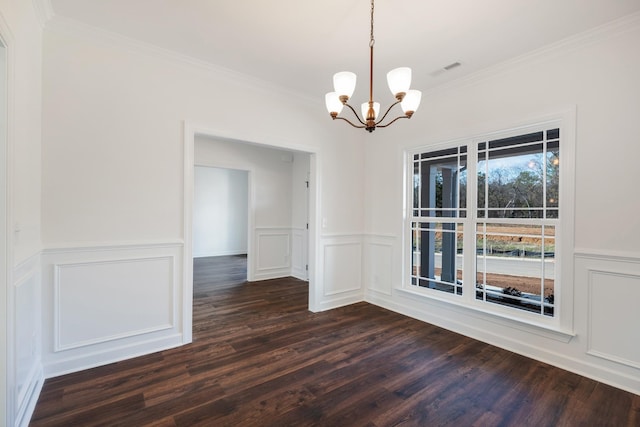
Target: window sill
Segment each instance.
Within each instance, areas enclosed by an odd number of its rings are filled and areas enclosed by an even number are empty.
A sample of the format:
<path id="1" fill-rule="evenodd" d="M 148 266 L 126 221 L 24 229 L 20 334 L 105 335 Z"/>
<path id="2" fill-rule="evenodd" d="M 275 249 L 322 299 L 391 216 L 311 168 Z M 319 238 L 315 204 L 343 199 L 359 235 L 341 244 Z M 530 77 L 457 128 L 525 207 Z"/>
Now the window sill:
<path id="1" fill-rule="evenodd" d="M 396 288 L 396 290 L 405 296 L 417 301 L 426 302 L 437 304 L 442 304 L 444 308 L 450 309 L 453 308 L 460 312 L 484 321 L 490 322 L 509 327 L 525 332 L 562 342 L 567 343 L 577 335 L 573 332 L 566 329 L 560 328 L 555 325 L 532 321 L 518 316 L 481 308 L 463 303 L 455 301 L 455 299 L 416 290 L 404 288 Z"/>

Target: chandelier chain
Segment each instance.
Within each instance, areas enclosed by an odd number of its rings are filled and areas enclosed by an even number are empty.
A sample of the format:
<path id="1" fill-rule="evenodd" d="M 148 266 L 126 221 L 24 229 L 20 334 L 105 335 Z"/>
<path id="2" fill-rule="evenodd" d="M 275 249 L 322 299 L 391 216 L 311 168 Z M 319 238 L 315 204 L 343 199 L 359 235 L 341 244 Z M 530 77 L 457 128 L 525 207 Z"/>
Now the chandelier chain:
<path id="1" fill-rule="evenodd" d="M 371 17 L 370 36 L 370 40 L 369 47 L 373 47 L 375 43 L 374 34 L 374 0 L 371 0 Z"/>

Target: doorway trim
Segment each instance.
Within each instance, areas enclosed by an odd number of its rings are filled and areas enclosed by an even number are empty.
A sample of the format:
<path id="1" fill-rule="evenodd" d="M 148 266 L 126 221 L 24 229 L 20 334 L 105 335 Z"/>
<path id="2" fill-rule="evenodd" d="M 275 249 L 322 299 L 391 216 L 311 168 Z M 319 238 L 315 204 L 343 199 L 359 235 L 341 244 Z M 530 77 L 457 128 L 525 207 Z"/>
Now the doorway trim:
<path id="1" fill-rule="evenodd" d="M 267 148 L 296 151 L 309 154 L 310 164 L 310 180 L 308 200 L 309 206 L 308 261 L 309 269 L 308 280 L 309 284 L 308 307 L 310 311 L 317 311 L 318 298 L 316 297 L 317 291 L 316 268 L 317 262 L 316 258 L 318 241 L 317 233 L 319 229 L 317 225 L 318 213 L 320 209 L 319 196 L 319 153 L 309 148 L 289 144 L 275 145 L 239 139 L 227 133 L 206 126 L 184 121 L 184 182 L 183 221 L 183 238 L 182 329 L 182 344 L 192 343 L 193 321 L 193 218 L 195 157 L 195 135 L 200 135 L 232 142 L 252 144 Z M 250 197 L 253 190 L 250 183 Z M 252 215 L 250 211 L 249 216 L 251 223 Z"/>
<path id="2" fill-rule="evenodd" d="M 4 128 L 0 143 L 1 154 L 0 159 L 2 174 L 0 181 L 0 242 L 1 246 L 0 251 L 0 315 L 2 319 L 0 324 L 0 376 L 0 424 L 14 425 L 17 419 L 17 397 L 14 392 L 16 379 L 15 334 L 15 292 L 13 284 L 13 234 L 11 224 L 13 224 L 13 214 L 10 207 L 13 196 L 12 192 L 14 127 L 14 96 L 15 88 L 14 57 L 14 38 L 4 18 L 0 13 L 0 43 L 3 49 L 3 69 L 1 77 L 4 85 L 4 96 L 0 102 L 4 103 L 3 116 Z"/>

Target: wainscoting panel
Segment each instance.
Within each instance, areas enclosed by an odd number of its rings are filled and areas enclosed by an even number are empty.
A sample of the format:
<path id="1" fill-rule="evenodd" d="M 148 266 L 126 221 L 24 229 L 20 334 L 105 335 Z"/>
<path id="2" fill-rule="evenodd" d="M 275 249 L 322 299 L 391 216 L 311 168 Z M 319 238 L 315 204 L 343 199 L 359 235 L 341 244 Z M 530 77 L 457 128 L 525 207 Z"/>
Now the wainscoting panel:
<path id="1" fill-rule="evenodd" d="M 640 369 L 640 345 L 637 339 L 630 339 L 631 335 L 637 337 L 637 329 L 640 324 L 640 311 L 637 306 L 640 299 L 640 274 L 625 274 L 613 271 L 589 270 L 589 334 L 588 338 L 589 354 L 597 356 Z"/>
<path id="2" fill-rule="evenodd" d="M 291 275 L 291 228 L 268 228 L 255 228 L 256 251 L 254 275 L 254 280 L 262 280 L 281 277 L 285 277 Z"/>
<path id="3" fill-rule="evenodd" d="M 163 243 L 143 244 L 110 245 L 73 248 L 57 248 L 45 250 L 43 257 L 43 360 L 46 376 L 50 377 L 177 346 L 183 343 L 183 334 L 182 243 Z"/>
<path id="4" fill-rule="evenodd" d="M 16 416 L 16 425 L 26 425 L 33 411 L 44 380 L 41 361 L 40 296 L 40 254 L 39 252 L 19 264 L 13 271 L 13 287 L 15 307 L 11 310 L 13 317 L 9 323 L 14 332 L 10 335 L 14 350 L 9 357 L 11 361 L 10 366 L 13 371 L 13 379 L 15 386 L 10 388 L 15 394 L 11 400 L 14 404 L 13 412 Z"/>
<path id="5" fill-rule="evenodd" d="M 586 334 L 586 353 L 609 362 L 612 370 L 633 368 L 635 372 L 629 370 L 628 377 L 636 376 L 640 382 L 640 340 L 637 339 L 640 322 L 640 311 L 637 306 L 640 299 L 640 257 L 611 254 L 580 252 L 576 254 L 576 283 L 586 292 L 577 294 L 578 306 L 582 305 L 579 301 L 584 300 L 584 314 L 577 318 L 584 317 Z"/>
<path id="6" fill-rule="evenodd" d="M 324 242 L 323 278 L 324 290 L 324 296 L 333 296 L 362 291 L 362 240 L 359 236 L 356 238 L 349 236 L 343 237 L 333 237 Z"/>
<path id="7" fill-rule="evenodd" d="M 390 296 L 392 292 L 393 250 L 393 245 L 396 238 L 391 236 L 372 235 L 365 237 L 365 245 L 364 256 L 365 262 L 364 266 L 365 276 L 365 282 L 367 290 Z"/>
<path id="8" fill-rule="evenodd" d="M 159 257 L 155 258 L 127 259 L 101 262 L 89 262 L 54 265 L 54 351 L 60 351 L 172 328 L 174 324 L 176 306 L 173 289 L 174 280 L 173 265 L 174 260 L 170 257 Z"/>

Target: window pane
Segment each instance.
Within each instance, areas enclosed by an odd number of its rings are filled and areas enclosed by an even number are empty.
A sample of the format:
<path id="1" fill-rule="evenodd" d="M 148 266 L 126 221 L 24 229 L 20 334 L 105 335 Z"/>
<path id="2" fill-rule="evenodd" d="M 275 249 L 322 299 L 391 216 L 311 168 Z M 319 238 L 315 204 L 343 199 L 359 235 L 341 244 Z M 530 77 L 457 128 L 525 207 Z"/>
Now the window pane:
<path id="1" fill-rule="evenodd" d="M 423 208 L 439 209 L 446 208 L 457 208 L 456 196 L 457 190 L 457 158 L 454 157 L 430 162 L 422 161 L 422 185 L 421 192 Z"/>
<path id="2" fill-rule="evenodd" d="M 539 141 L 543 141 L 543 132 L 542 131 L 538 132 L 530 133 L 528 134 L 515 136 L 501 139 L 489 141 L 489 148 L 492 149 L 508 146 L 512 146 L 522 144 Z"/>
<path id="3" fill-rule="evenodd" d="M 477 174 L 477 205 L 478 209 L 484 209 L 486 206 L 485 202 L 486 182 L 486 171 L 487 165 L 485 152 L 478 153 Z M 478 213 L 480 216 L 480 211 Z"/>
<path id="4" fill-rule="evenodd" d="M 413 162 L 413 207 L 420 210 L 420 216 L 433 217 L 458 217 L 460 209 L 466 207 L 466 154 L 458 153 L 465 147 L 455 148 L 420 154 L 420 159 Z"/>
<path id="5" fill-rule="evenodd" d="M 467 156 L 463 155 L 460 159 L 459 178 L 458 182 L 459 184 L 459 209 L 466 209 L 467 205 Z"/>
<path id="6" fill-rule="evenodd" d="M 462 289 L 463 225 L 454 223 L 423 223 L 412 222 L 412 274 L 417 280 L 411 281 L 419 286 L 462 295 Z"/>
<path id="7" fill-rule="evenodd" d="M 419 161 L 414 163 L 413 182 L 413 205 L 414 209 L 420 208 L 419 202 L 420 204 L 420 165 Z"/>
<path id="8" fill-rule="evenodd" d="M 536 152 L 531 152 L 531 146 L 527 146 L 523 154 L 516 151 L 510 151 L 511 155 L 504 156 L 501 150 L 489 153 L 487 184 L 488 182 L 488 192 L 487 207 L 496 209 L 497 217 L 505 218 L 536 217 L 526 211 L 530 208 L 544 208 L 543 199 L 544 192 L 542 163 L 542 150 L 536 145 Z"/>
<path id="9" fill-rule="evenodd" d="M 550 226 L 539 226 L 504 224 L 484 224 L 477 227 L 476 281 L 476 298 L 488 302 L 552 316 L 554 312 L 555 238 L 555 228 Z"/>
<path id="10" fill-rule="evenodd" d="M 448 156 L 457 155 L 458 153 L 458 149 L 459 148 L 455 147 L 453 148 L 435 151 L 424 153 L 421 154 L 421 158 L 424 159 L 428 159 L 432 158 Z"/>
<path id="11" fill-rule="evenodd" d="M 547 148 L 546 173 L 546 198 L 547 196 L 546 205 L 548 207 L 559 207 L 559 177 L 560 159 L 559 148 L 556 143 L 549 143 Z"/>
<path id="12" fill-rule="evenodd" d="M 478 144 L 477 191 L 478 209 L 490 209 L 483 214 L 478 210 L 478 218 L 558 218 L 557 212 L 559 192 L 559 166 L 560 162 L 559 143 L 559 129 L 553 129 L 546 132 L 537 132 Z M 552 139 L 548 142 L 543 139 L 544 135 Z"/>

